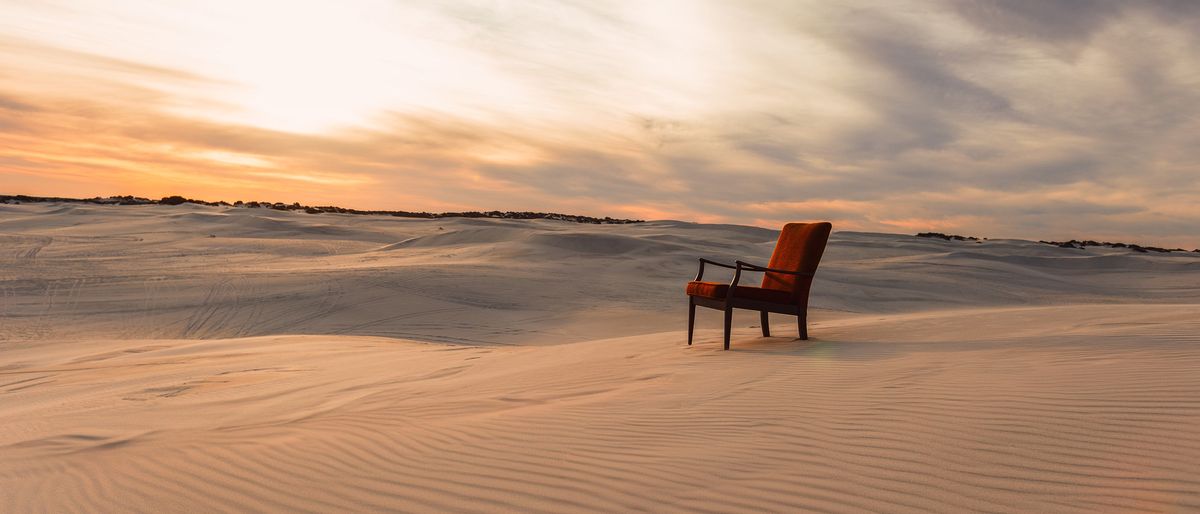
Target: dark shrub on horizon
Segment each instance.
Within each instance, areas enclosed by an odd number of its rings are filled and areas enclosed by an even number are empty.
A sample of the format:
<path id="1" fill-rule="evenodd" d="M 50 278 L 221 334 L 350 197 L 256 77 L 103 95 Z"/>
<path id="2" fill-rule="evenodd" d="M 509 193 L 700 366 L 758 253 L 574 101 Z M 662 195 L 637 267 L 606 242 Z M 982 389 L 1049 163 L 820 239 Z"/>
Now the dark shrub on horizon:
<path id="1" fill-rule="evenodd" d="M 1063 242 L 1057 241 L 1038 241 L 1041 243 L 1066 248 L 1085 249 L 1089 246 L 1116 248 L 1126 248 L 1139 253 L 1155 252 L 1159 253 L 1188 252 L 1181 248 L 1170 249 L 1152 246 L 1143 246 L 1136 244 L 1102 242 L 1098 242 L 1090 240 L 1080 241 L 1075 239 Z M 1200 249 L 1197 249 L 1192 251 L 1200 254 Z"/>
<path id="2" fill-rule="evenodd" d="M 979 238 L 971 236 L 951 235 L 935 232 L 924 232 L 916 234 L 917 237 L 944 239 L 948 241 L 952 240 L 963 241 L 980 241 Z"/>
<path id="3" fill-rule="evenodd" d="M 233 204 L 224 201 L 210 202 L 202 200 L 190 199 L 177 195 L 168 196 L 156 201 L 132 196 L 80 199 L 52 197 L 32 197 L 24 195 L 0 195 L 0 203 L 20 202 L 35 203 L 40 202 L 85 203 L 105 205 L 144 205 L 148 204 L 175 205 L 189 203 L 212 206 L 255 208 L 266 208 L 283 211 L 302 210 L 309 214 L 332 213 L 360 215 L 387 215 L 399 217 L 430 219 L 458 217 L 479 218 L 518 219 L 524 220 L 541 219 L 579 223 L 604 224 L 618 224 L 643 223 L 644 220 L 605 218 L 557 213 L 500 211 L 478 211 L 438 213 L 380 210 L 361 210 L 331 206 L 307 206 L 294 201 L 291 205 L 279 202 L 238 201 Z"/>

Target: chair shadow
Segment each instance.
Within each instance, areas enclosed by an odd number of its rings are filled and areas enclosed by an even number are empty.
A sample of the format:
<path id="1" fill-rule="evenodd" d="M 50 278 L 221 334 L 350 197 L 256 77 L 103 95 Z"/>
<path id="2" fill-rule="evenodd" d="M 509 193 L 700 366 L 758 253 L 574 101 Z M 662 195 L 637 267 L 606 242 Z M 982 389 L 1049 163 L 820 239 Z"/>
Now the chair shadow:
<path id="1" fill-rule="evenodd" d="M 796 337 L 773 336 L 768 338 L 764 336 L 733 338 L 728 352 L 723 351 L 722 341 L 719 337 L 699 339 L 692 346 L 702 350 L 712 350 L 719 355 L 724 353 L 781 356 L 843 360 L 865 361 L 892 358 L 913 352 L 911 345 L 872 341 L 850 341 L 809 336 L 809 340 L 802 340 Z"/>
<path id="2" fill-rule="evenodd" d="M 1104 337 L 1090 335 L 1073 337 L 1068 335 L 1032 337 L 1016 339 L 1009 337 L 992 337 L 964 334 L 961 338 L 925 341 L 892 341 L 873 339 L 856 339 L 851 333 L 833 337 L 810 336 L 809 340 L 780 336 L 766 337 L 734 334 L 729 352 L 723 351 L 721 334 L 714 337 L 697 338 L 693 346 L 702 351 L 710 351 L 712 355 L 730 354 L 741 355 L 763 355 L 847 361 L 870 361 L 894 358 L 929 352 L 946 353 L 963 353 L 994 350 L 1025 351 L 1106 351 L 1149 350 L 1165 346 L 1149 344 L 1144 340 L 1121 334 Z"/>

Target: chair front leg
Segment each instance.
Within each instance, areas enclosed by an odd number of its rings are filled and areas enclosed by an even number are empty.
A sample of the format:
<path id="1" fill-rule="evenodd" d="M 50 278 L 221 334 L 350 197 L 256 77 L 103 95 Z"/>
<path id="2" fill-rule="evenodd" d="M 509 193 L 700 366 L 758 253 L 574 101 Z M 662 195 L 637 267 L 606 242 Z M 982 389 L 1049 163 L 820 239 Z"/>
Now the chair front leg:
<path id="1" fill-rule="evenodd" d="M 724 350 L 730 350 L 730 336 L 732 319 L 733 307 L 727 304 L 724 315 Z"/>
<path id="2" fill-rule="evenodd" d="M 760 311 L 760 316 L 761 326 L 763 337 L 770 337 L 769 320 L 767 311 Z"/>
<path id="3" fill-rule="evenodd" d="M 730 346 L 731 329 L 733 309 L 732 304 L 740 280 L 742 269 L 742 265 L 738 264 L 728 289 L 725 301 L 724 330 L 724 350 L 729 350 Z"/>
<path id="4" fill-rule="evenodd" d="M 693 341 L 694 324 L 696 308 L 694 298 L 689 296 L 689 306 L 688 323 L 687 342 L 689 346 L 692 345 Z"/>
<path id="5" fill-rule="evenodd" d="M 800 337 L 801 340 L 808 340 L 808 334 L 807 325 L 806 312 L 801 312 L 797 319 Z"/>

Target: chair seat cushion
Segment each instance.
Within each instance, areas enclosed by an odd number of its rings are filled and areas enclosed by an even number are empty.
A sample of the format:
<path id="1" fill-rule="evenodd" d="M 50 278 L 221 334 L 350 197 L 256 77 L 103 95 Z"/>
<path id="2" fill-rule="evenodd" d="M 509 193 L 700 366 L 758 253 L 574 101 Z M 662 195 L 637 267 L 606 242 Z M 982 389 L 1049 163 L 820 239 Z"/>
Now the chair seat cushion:
<path id="1" fill-rule="evenodd" d="M 737 286 L 734 292 L 735 297 L 758 301 L 786 304 L 796 303 L 789 292 L 750 286 Z M 726 298 L 729 288 L 729 283 L 697 281 L 692 281 L 687 284 L 686 293 L 690 296 L 697 296 L 721 300 Z"/>

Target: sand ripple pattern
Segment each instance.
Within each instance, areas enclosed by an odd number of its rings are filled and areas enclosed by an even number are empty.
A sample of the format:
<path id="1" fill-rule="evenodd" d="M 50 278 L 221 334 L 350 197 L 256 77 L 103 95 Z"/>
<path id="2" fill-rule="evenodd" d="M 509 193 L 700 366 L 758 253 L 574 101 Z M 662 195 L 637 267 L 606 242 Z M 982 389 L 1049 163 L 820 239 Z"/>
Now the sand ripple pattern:
<path id="1" fill-rule="evenodd" d="M 850 318 L 818 324 L 818 340 L 762 339 L 743 329 L 733 352 L 720 352 L 716 332 L 704 332 L 696 347 L 685 347 L 678 332 L 539 348 L 442 346 L 366 337 L 300 336 L 204 341 L 100 342 L 7 352 L 0 362 L 0 512 L 384 511 L 441 512 L 1193 512 L 1200 509 L 1200 324 L 1188 305 L 1039 307 Z"/>

